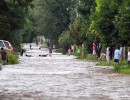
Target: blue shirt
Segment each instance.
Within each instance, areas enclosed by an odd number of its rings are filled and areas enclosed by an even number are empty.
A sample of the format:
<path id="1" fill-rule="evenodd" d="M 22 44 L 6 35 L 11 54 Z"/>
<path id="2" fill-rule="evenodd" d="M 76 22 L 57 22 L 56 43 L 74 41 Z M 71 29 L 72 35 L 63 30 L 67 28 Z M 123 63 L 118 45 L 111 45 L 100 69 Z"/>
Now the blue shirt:
<path id="1" fill-rule="evenodd" d="M 117 48 L 114 52 L 114 59 L 119 59 L 120 57 L 120 50 L 118 49 Z"/>

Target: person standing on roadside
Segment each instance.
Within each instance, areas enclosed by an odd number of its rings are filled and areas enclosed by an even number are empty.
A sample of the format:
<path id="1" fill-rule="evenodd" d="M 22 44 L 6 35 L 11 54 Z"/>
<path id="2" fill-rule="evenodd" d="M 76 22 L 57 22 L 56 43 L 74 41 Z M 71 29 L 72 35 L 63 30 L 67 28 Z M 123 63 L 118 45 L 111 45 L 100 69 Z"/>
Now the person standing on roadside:
<path id="1" fill-rule="evenodd" d="M 49 48 L 49 55 L 51 58 L 52 54 L 52 50 L 53 46 L 54 45 L 50 44 L 48 50 Z"/>
<path id="2" fill-rule="evenodd" d="M 130 50 L 129 48 L 127 57 L 128 65 L 130 65 Z"/>
<path id="3" fill-rule="evenodd" d="M 107 47 L 106 52 L 106 60 L 108 64 L 109 66 L 110 64 L 110 54 L 109 47 Z"/>
<path id="4" fill-rule="evenodd" d="M 6 60 L 7 60 L 7 54 L 5 50 L 3 49 L 5 48 L 1 48 L 1 53 L 0 51 L 1 55 L 2 65 L 4 65 Z"/>
<path id="5" fill-rule="evenodd" d="M 68 51 L 68 55 L 69 57 L 71 53 L 71 49 L 69 47 Z"/>
<path id="6" fill-rule="evenodd" d="M 97 47 L 95 42 L 93 42 L 93 48 L 92 46 L 93 53 L 93 57 L 97 57 L 97 55 L 96 51 Z"/>
<path id="7" fill-rule="evenodd" d="M 30 43 L 30 51 L 32 49 L 32 45 Z"/>
<path id="8" fill-rule="evenodd" d="M 119 63 L 120 56 L 120 52 L 119 48 L 116 48 L 114 52 L 114 61 L 116 63 L 114 64 Z"/>
<path id="9" fill-rule="evenodd" d="M 23 56 L 23 52 L 24 52 L 23 48 L 21 48 L 20 53 L 21 56 Z"/>

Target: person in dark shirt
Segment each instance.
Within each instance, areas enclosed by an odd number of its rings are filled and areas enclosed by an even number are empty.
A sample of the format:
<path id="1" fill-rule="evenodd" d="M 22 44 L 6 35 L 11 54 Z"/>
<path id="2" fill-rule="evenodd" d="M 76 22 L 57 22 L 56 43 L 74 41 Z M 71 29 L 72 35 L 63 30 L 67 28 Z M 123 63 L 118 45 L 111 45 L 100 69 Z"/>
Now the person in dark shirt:
<path id="1" fill-rule="evenodd" d="M 24 52 L 23 48 L 21 48 L 20 54 L 22 57 Z"/>
<path id="2" fill-rule="evenodd" d="M 51 43 L 49 46 L 49 55 L 51 58 L 52 52 L 53 45 Z"/>
<path id="3" fill-rule="evenodd" d="M 32 45 L 30 43 L 30 51 L 32 49 Z"/>
<path id="4" fill-rule="evenodd" d="M 1 53 L 0 51 L 1 55 L 2 64 L 5 64 L 5 62 L 7 59 L 7 54 L 4 50 L 4 48 L 1 48 Z"/>

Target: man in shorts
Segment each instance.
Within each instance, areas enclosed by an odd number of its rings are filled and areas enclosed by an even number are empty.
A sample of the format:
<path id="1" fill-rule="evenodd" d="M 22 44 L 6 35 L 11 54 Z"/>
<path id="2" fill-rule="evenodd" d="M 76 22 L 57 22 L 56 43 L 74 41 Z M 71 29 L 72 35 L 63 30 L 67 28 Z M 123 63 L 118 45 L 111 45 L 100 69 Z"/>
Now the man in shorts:
<path id="1" fill-rule="evenodd" d="M 119 63 L 120 56 L 120 52 L 119 48 L 116 48 L 114 52 L 114 63 Z"/>

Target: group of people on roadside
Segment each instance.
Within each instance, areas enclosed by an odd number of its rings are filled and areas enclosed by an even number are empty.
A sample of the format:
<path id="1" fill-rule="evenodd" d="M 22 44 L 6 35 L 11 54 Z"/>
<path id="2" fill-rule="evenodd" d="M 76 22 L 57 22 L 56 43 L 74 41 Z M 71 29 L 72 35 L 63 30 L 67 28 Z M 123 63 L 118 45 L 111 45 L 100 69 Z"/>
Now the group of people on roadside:
<path id="1" fill-rule="evenodd" d="M 102 59 L 104 56 L 106 59 L 106 60 L 110 66 L 110 51 L 108 46 L 106 49 L 106 52 L 105 53 L 101 53 L 99 58 L 97 59 Z M 120 60 L 121 53 L 119 48 L 116 48 L 114 51 L 114 60 L 115 64 L 118 63 L 119 63 L 119 58 Z M 97 51 L 96 53 L 97 46 L 95 42 L 93 42 L 93 57 L 97 57 Z M 130 63 L 130 49 L 128 49 L 127 57 L 127 61 L 129 65 Z"/>
<path id="2" fill-rule="evenodd" d="M 80 48 L 75 49 L 74 46 L 71 46 L 71 48 L 69 47 L 67 51 L 68 56 L 70 56 L 72 52 L 73 54 L 76 50 L 77 55 L 80 54 L 81 50 L 80 52 Z"/>

